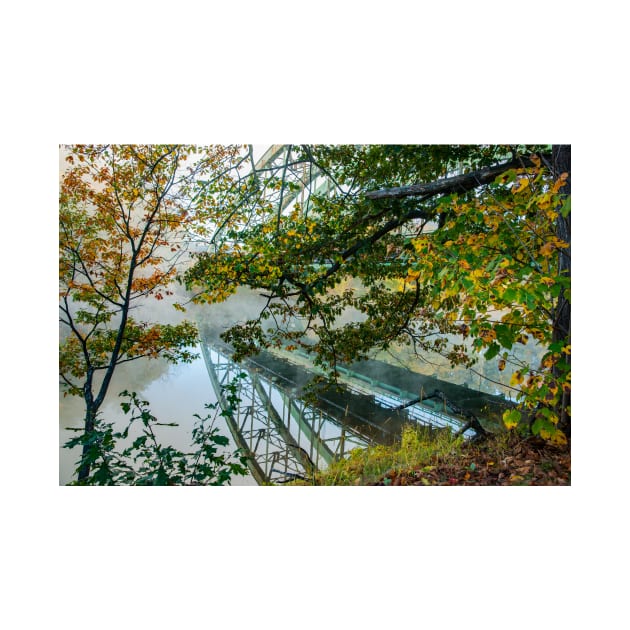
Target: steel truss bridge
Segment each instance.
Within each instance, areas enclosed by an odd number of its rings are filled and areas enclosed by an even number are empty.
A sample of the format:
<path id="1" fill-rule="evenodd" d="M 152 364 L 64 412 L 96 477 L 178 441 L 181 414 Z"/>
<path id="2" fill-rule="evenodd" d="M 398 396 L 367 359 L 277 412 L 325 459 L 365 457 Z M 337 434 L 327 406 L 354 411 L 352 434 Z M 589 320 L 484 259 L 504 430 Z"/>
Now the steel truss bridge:
<path id="1" fill-rule="evenodd" d="M 249 469 L 257 484 L 282 483 L 296 479 L 309 479 L 318 468 L 324 468 L 337 459 L 342 458 L 353 448 L 366 446 L 371 442 L 368 437 L 350 429 L 331 415 L 298 399 L 291 390 L 291 383 L 281 383 L 281 377 L 250 360 L 243 366 L 231 360 L 227 351 L 206 343 L 201 343 L 201 349 L 211 382 L 236 446 L 246 455 Z M 240 403 L 235 412 L 226 398 L 225 387 L 236 382 Z"/>
<path id="2" fill-rule="evenodd" d="M 338 399 L 319 398 L 321 405 L 308 404 L 299 398 L 299 389 L 290 377 L 255 359 L 238 364 L 231 359 L 229 349 L 217 343 L 201 342 L 201 349 L 212 386 L 235 444 L 246 457 L 250 472 L 259 485 L 284 483 L 297 479 L 310 479 L 316 470 L 325 468 L 333 462 L 347 456 L 352 449 L 378 443 L 390 443 L 399 434 L 403 424 L 411 422 L 432 427 L 450 426 L 457 429 L 462 425 L 461 420 L 423 404 L 410 405 L 404 412 L 391 413 L 393 409 L 414 396 L 370 379 L 369 384 L 358 382 L 357 375 L 346 370 L 346 396 L 355 397 L 352 407 L 360 408 L 359 413 Z M 235 410 L 229 402 L 225 387 L 234 384 L 240 403 Z M 373 414 L 364 411 L 366 398 L 370 398 Z"/>

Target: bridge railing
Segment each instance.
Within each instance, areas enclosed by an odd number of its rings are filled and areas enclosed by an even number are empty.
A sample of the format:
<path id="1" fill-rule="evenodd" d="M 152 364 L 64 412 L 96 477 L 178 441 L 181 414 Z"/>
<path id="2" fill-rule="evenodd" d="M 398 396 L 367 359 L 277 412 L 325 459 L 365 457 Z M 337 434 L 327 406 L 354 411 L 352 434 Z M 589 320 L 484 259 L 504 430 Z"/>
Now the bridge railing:
<path id="1" fill-rule="evenodd" d="M 374 396 L 375 402 L 385 408 L 392 409 L 406 405 L 409 401 L 414 400 L 418 396 L 394 386 L 342 366 L 337 366 L 336 371 L 345 377 L 344 386 L 350 390 L 361 394 Z M 464 421 L 460 418 L 449 413 L 445 404 L 442 410 L 435 409 L 433 400 L 422 401 L 405 407 L 407 414 L 412 421 L 433 428 L 444 428 L 448 427 L 455 431 L 460 430 L 464 425 Z M 475 432 L 469 429 L 463 433 L 463 437 L 470 438 L 474 436 Z M 303 357 L 308 358 L 306 353 L 298 349 L 293 352 Z M 363 387 L 358 383 L 365 383 L 368 387 Z"/>

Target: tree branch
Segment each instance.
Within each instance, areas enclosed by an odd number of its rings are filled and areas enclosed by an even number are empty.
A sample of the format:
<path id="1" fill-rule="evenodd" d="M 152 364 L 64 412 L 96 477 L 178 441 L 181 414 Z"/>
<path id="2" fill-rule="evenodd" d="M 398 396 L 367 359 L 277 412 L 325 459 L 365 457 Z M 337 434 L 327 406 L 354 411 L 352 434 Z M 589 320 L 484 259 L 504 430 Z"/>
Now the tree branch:
<path id="1" fill-rule="evenodd" d="M 427 184 L 415 184 L 407 186 L 370 191 L 365 193 L 365 197 L 372 200 L 391 199 L 413 196 L 423 196 L 427 197 L 456 192 L 466 192 L 485 184 L 493 182 L 497 176 L 511 169 L 535 166 L 531 159 L 524 157 L 520 157 L 509 161 L 469 173 L 448 178 Z M 548 156 L 540 155 L 541 159 Z"/>

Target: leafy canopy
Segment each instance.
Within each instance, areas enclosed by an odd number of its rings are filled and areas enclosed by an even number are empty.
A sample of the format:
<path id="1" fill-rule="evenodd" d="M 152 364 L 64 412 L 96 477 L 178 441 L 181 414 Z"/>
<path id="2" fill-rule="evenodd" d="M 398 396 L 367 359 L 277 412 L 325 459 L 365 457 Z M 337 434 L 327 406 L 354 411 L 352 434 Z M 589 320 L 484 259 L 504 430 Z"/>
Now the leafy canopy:
<path id="1" fill-rule="evenodd" d="M 85 419 L 78 481 L 84 483 L 89 477 L 94 443 L 112 434 L 99 428 L 98 411 L 104 401 L 116 368 L 124 363 L 140 359 L 162 357 L 172 362 L 191 361 L 194 355 L 188 349 L 197 341 L 197 329 L 193 323 L 163 324 L 141 316 L 148 299 L 163 300 L 173 296 L 171 286 L 181 266 L 187 263 L 188 250 L 198 239 L 206 239 L 224 219 L 223 210 L 216 205 L 216 193 L 231 186 L 234 180 L 226 174 L 235 166 L 233 160 L 238 154 L 237 147 L 201 147 L 178 145 L 79 145 L 65 147 L 67 167 L 61 177 L 59 204 L 59 286 L 60 330 L 59 375 L 65 393 L 84 397 Z"/>
<path id="2" fill-rule="evenodd" d="M 190 242 L 205 235 L 214 225 L 217 215 L 213 195 L 207 194 L 208 185 L 203 178 L 213 178 L 214 190 L 221 188 L 218 174 L 236 152 L 235 148 L 153 145 L 113 146 L 74 146 L 66 148 L 68 168 L 61 178 L 59 208 L 59 288 L 61 333 L 60 354 L 60 376 L 69 394 L 83 395 L 86 380 L 96 371 L 110 375 L 117 365 L 143 357 L 155 358 L 161 356 L 171 361 L 188 361 L 193 357 L 187 349 L 196 339 L 196 327 L 191 323 L 165 325 L 138 320 L 131 313 L 150 297 L 159 301 L 173 294 L 170 287 L 185 256 Z"/>
<path id="3" fill-rule="evenodd" d="M 562 394 L 570 390 L 570 331 L 558 331 L 554 312 L 560 297 L 570 300 L 570 277 L 559 271 L 558 256 L 570 246 L 555 233 L 558 217 L 570 214 L 570 200 L 561 193 L 567 174 L 557 177 L 551 172 L 549 146 L 428 146 L 281 146 L 230 191 L 216 191 L 219 199 L 239 220 L 215 241 L 215 249 L 199 256 L 194 267 L 186 273 L 187 286 L 198 291 L 198 300 L 223 301 L 242 284 L 257 290 L 268 299 L 258 318 L 237 324 L 223 335 L 242 357 L 265 346 L 301 347 L 334 373 L 338 363 L 367 357 L 371 351 L 404 344 L 418 352 L 437 351 L 455 364 L 471 365 L 480 357 L 497 363 L 499 371 L 512 367 L 511 385 L 534 416 L 533 432 L 562 442 L 556 409 Z M 513 347 L 534 339 L 543 350 L 540 365 L 528 365 L 514 356 Z M 519 410 L 505 414 L 506 426 L 514 426 L 521 417 Z M 409 184 L 426 184 L 410 191 Z"/>

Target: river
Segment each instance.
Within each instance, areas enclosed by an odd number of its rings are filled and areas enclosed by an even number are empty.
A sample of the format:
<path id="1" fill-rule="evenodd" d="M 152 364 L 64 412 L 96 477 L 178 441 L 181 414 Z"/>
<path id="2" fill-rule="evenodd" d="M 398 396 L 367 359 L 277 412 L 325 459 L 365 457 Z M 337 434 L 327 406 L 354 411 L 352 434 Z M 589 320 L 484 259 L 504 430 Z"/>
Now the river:
<path id="1" fill-rule="evenodd" d="M 217 402 L 202 357 L 189 364 L 170 365 L 162 360 L 145 361 L 140 360 L 119 368 L 102 409 L 103 417 L 121 427 L 125 426 L 127 417 L 120 407 L 118 392 L 126 388 L 137 392 L 140 398 L 150 402 L 150 409 L 160 422 L 177 422 L 180 427 L 158 427 L 161 441 L 183 451 L 189 450 L 192 426 L 196 420 L 193 414 L 206 415 L 205 404 Z M 59 482 L 62 486 L 71 481 L 80 454 L 78 449 L 70 450 L 62 447 L 63 443 L 75 434 L 65 427 L 80 427 L 82 423 L 82 402 L 80 398 L 60 397 L 60 411 L 59 434 L 60 443 L 59 468 Z M 231 485 L 257 485 L 251 476 L 246 477 L 234 476 Z M 223 435 L 230 437 L 228 428 L 222 418 L 218 417 L 215 424 Z"/>
<path id="2" fill-rule="evenodd" d="M 294 404 L 304 409 L 303 413 L 312 414 L 314 409 L 282 399 L 281 381 L 286 381 L 285 391 L 292 398 L 311 369 L 308 363 L 289 352 L 286 357 L 258 359 L 252 366 L 256 374 L 260 369 L 268 373 L 259 375 L 282 421 L 291 424 L 291 415 L 300 427 L 293 426 L 294 449 L 309 451 L 310 458 L 321 465 L 317 457 L 313 457 L 313 444 L 319 444 L 320 431 L 324 431 L 322 449 L 327 450 L 326 439 L 346 453 L 360 434 L 372 442 L 388 443 L 400 429 L 395 427 L 399 421 L 387 410 L 416 396 L 423 390 L 427 395 L 437 389 L 446 393 L 448 399 L 483 416 L 488 416 L 482 409 L 489 402 L 500 405 L 501 398 L 468 387 L 448 384 L 462 379 L 464 370 L 457 370 L 457 378 L 445 373 L 445 382 L 411 369 L 380 360 L 364 362 L 357 368 L 362 374 L 349 373 L 351 390 L 333 402 L 329 392 L 317 407 L 325 414 L 332 414 L 330 422 L 319 417 L 317 428 L 305 426 Z M 135 391 L 141 399 L 149 401 L 151 411 L 160 422 L 177 422 L 179 427 L 158 427 L 156 431 L 162 444 L 187 452 L 191 446 L 191 431 L 196 420 L 195 415 L 207 416 L 206 404 L 217 402 L 213 381 L 203 357 L 199 356 L 193 363 L 172 365 L 161 359 L 142 359 L 120 365 L 116 371 L 101 411 L 103 419 L 121 429 L 126 425 L 128 417 L 121 410 L 119 394 L 122 390 Z M 267 412 L 249 412 L 266 396 L 262 393 L 252 398 L 245 394 L 238 415 L 238 424 L 249 427 L 247 448 L 257 450 L 256 457 L 267 461 L 262 466 L 277 471 L 283 458 L 285 471 L 301 474 L 305 471 L 287 467 L 286 453 L 269 442 L 283 436 L 275 434 L 278 423 L 269 422 Z M 223 303 L 207 307 L 192 307 L 187 316 L 198 321 L 203 333 L 210 324 L 215 333 L 239 320 L 257 315 L 260 297 L 248 289 L 240 289 L 235 296 Z M 77 397 L 63 397 L 60 393 L 59 436 L 60 452 L 59 483 L 64 485 L 72 480 L 80 449 L 69 450 L 61 446 L 76 433 L 66 430 L 81 427 L 83 418 L 83 400 Z M 156 321 L 179 320 L 183 315 L 161 303 L 151 306 L 150 318 Z M 236 450 L 237 443 L 234 437 L 239 431 L 218 414 L 215 423 L 221 434 L 230 439 L 229 452 Z M 233 476 L 232 485 L 255 485 L 262 475 L 268 482 L 274 479 L 254 470 L 255 476 Z M 357 417 L 360 424 L 370 424 L 388 435 L 372 435 L 373 431 L 355 433 Z M 295 361 L 299 361 L 307 371 L 297 379 Z M 432 426 L 444 426 L 444 418 L 428 420 Z M 391 394 L 399 387 L 406 391 L 397 398 Z M 416 420 L 427 413 L 416 407 Z M 275 459 L 269 460 L 270 446 Z M 330 431 L 344 443 L 339 443 Z M 501 410 L 492 414 L 500 417 Z"/>

